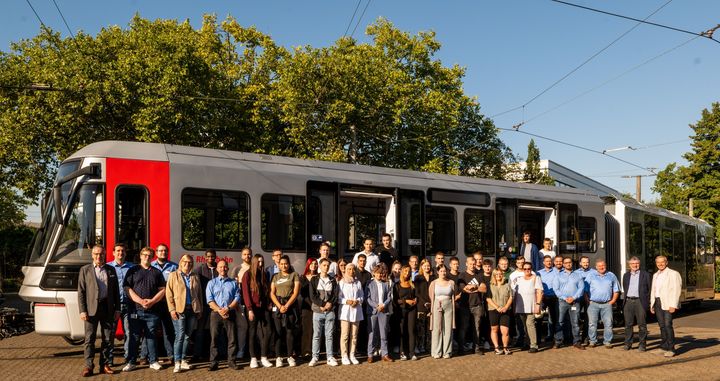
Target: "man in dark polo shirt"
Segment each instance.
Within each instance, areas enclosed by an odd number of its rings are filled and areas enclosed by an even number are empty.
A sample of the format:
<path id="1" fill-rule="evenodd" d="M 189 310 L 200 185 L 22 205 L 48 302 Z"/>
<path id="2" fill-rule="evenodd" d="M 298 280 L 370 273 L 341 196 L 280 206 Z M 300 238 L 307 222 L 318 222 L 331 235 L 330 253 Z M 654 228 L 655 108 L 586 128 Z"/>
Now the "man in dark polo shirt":
<path id="1" fill-rule="evenodd" d="M 140 252 L 140 265 L 129 270 L 125 278 L 124 287 L 128 295 L 133 302 L 130 306 L 130 336 L 128 362 L 121 371 L 127 372 L 133 370 L 137 367 L 135 363 L 137 356 L 137 344 L 142 334 L 147 344 L 149 368 L 159 371 L 163 367 L 158 363 L 155 347 L 155 332 L 159 322 L 159 315 L 157 311 L 157 303 L 165 298 L 165 280 L 161 271 L 151 265 L 151 260 L 154 256 L 154 249 L 145 246 Z"/>

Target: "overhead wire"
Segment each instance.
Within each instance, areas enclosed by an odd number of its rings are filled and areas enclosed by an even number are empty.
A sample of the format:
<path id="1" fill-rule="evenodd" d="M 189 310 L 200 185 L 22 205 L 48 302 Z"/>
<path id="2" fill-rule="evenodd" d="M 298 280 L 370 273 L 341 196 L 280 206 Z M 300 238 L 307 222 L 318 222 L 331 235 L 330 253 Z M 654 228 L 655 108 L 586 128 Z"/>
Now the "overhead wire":
<path id="1" fill-rule="evenodd" d="M 52 0 L 59 14 L 69 33 L 74 40 L 75 37 L 65 18 L 56 1 L 57 0 Z"/>
<path id="2" fill-rule="evenodd" d="M 343 37 L 347 36 L 349 29 L 352 24 L 356 14 L 362 1 L 363 0 L 358 0 L 355 9 L 349 22 L 344 33 L 343 32 Z"/>
<path id="3" fill-rule="evenodd" d="M 521 105 L 504 111 L 491 116 L 490 118 L 494 118 L 522 108 L 523 109 L 531 103 L 543 95 L 563 81 L 602 53 L 627 35 L 643 23 L 639 22 L 620 35 L 608 44 L 585 60 L 549 86 L 542 90 L 528 101 Z M 673 0 L 669 0 L 662 5 L 647 16 L 644 20 L 648 19 L 668 5 Z"/>
<path id="4" fill-rule="evenodd" d="M 356 24 L 350 36 L 352 38 L 362 19 L 372 0 L 368 0 L 361 14 L 358 19 Z"/>

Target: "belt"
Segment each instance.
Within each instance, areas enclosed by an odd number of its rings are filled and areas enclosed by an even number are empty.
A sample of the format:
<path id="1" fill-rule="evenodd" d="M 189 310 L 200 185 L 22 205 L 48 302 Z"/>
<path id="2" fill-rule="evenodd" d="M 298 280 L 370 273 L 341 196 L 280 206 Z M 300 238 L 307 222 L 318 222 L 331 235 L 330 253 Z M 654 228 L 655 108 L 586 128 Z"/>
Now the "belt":
<path id="1" fill-rule="evenodd" d="M 626 297 L 626 299 L 633 300 L 637 300 L 640 298 L 638 297 Z"/>
<path id="2" fill-rule="evenodd" d="M 598 301 L 591 301 L 591 303 L 600 304 L 607 304 L 609 301 L 600 302 Z"/>

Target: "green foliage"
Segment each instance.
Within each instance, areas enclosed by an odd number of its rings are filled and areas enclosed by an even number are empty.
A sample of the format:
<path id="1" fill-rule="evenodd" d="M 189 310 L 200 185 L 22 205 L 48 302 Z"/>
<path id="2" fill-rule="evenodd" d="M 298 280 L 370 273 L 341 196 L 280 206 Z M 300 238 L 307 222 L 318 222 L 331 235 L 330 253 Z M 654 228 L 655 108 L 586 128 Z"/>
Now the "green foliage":
<path id="1" fill-rule="evenodd" d="M 22 225 L 12 225 L 0 229 L 0 260 L 1 270 L 0 279 L 15 278 L 22 278 L 21 268 L 24 263 L 27 250 L 34 235 L 35 229 Z"/>
<path id="2" fill-rule="evenodd" d="M 554 185 L 554 180 L 544 171 L 540 170 L 540 152 L 533 139 L 531 139 L 528 145 L 526 164 L 523 174 L 523 181 L 530 183 L 548 185 Z"/>
<path id="3" fill-rule="evenodd" d="M 652 190 L 662 195 L 657 205 L 687 215 L 689 198 L 694 198 L 694 215 L 707 221 L 712 225 L 717 227 L 720 222 L 720 148 L 720 103 L 715 102 L 709 110 L 705 108 L 702 112 L 701 119 L 694 125 L 689 125 L 693 132 L 691 145 L 693 150 L 682 156 L 688 161 L 688 166 L 680 166 L 675 163 L 670 164 L 658 174 Z M 716 229 L 716 237 L 720 237 L 720 229 Z"/>
<path id="4" fill-rule="evenodd" d="M 373 43 L 361 44 L 350 38 L 340 38 L 333 46 L 318 48 L 307 46 L 288 51 L 257 29 L 242 27 L 231 17 L 219 24 L 214 16 L 205 16 L 201 27 L 195 31 L 187 21 L 148 20 L 136 15 L 125 29 L 117 26 L 103 28 L 95 37 L 79 32 L 75 37 L 62 39 L 59 33 L 45 28 L 34 38 L 13 43 L 9 52 L 0 53 L 0 121 L 0 190 L 18 191 L 20 200 L 0 192 L 0 207 L 34 201 L 51 183 L 58 162 L 85 145 L 102 140 L 157 142 L 187 145 L 496 178 L 503 178 L 504 163 L 513 158 L 491 121 L 483 115 L 476 100 L 466 96 L 461 88 L 465 70 L 458 66 L 446 67 L 434 56 L 441 47 L 432 31 L 411 35 L 395 28 L 390 22 L 380 19 L 367 29 Z M 52 91 L 27 91 L 36 84 L 49 85 Z"/>

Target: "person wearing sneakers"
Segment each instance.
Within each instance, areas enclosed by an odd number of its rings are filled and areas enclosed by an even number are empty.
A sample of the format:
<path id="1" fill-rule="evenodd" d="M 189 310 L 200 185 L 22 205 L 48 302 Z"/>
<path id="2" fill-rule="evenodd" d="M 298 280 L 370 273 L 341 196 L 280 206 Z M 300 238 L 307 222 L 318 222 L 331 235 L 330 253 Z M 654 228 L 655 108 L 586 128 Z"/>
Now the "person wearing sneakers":
<path id="1" fill-rule="evenodd" d="M 158 362 L 155 348 L 156 340 L 154 334 L 159 323 L 159 316 L 157 312 L 157 305 L 160 300 L 164 300 L 166 283 L 161 271 L 151 265 L 151 260 L 154 255 L 154 249 L 145 246 L 140 252 L 140 265 L 132 268 L 128 271 L 124 281 L 124 287 L 128 295 L 133 302 L 130 306 L 130 329 L 129 352 L 127 362 L 122 371 L 127 372 L 136 369 L 137 345 L 143 335 L 147 346 L 149 367 L 154 370 L 159 370 L 163 368 Z"/>
<path id="2" fill-rule="evenodd" d="M 667 357 L 673 357 L 675 354 L 675 341 L 674 330 L 672 322 L 672 316 L 679 308 L 679 299 L 681 294 L 682 280 L 681 275 L 676 271 L 668 267 L 668 260 L 666 256 L 661 255 L 656 257 L 655 263 L 658 270 L 653 274 L 650 301 L 650 312 L 656 316 L 660 329 L 661 336 L 660 347 L 657 351 Z"/>
<path id="3" fill-rule="evenodd" d="M 606 348 L 612 349 L 613 327 L 613 306 L 618 299 L 620 290 L 617 277 L 612 273 L 607 271 L 607 266 L 604 260 L 600 259 L 596 261 L 596 273 L 587 277 L 587 281 L 589 284 L 589 303 L 588 307 L 589 329 L 588 334 L 590 347 L 598 346 L 597 337 L 598 321 L 601 320 L 604 326 L 603 337 L 603 343 Z"/>
<path id="4" fill-rule="evenodd" d="M 227 348 L 228 368 L 235 370 L 239 369 L 235 358 L 237 351 L 236 320 L 237 312 L 236 308 L 240 304 L 241 300 L 239 287 L 236 280 L 228 276 L 228 266 L 226 261 L 222 260 L 217 263 L 218 276 L 210 280 L 206 288 L 206 297 L 207 303 L 212 311 L 209 319 L 210 323 L 211 342 L 209 371 L 214 371 L 218 369 L 219 346 L 221 341 L 222 328 L 224 328 L 227 338 Z"/>
<path id="5" fill-rule="evenodd" d="M 187 253 L 180 258 L 179 269 L 169 274 L 166 287 L 166 300 L 171 319 L 173 323 L 175 335 L 173 352 L 174 358 L 174 373 L 178 373 L 182 370 L 188 370 L 192 368 L 185 358 L 190 338 L 196 321 L 203 312 L 201 284 L 200 279 L 193 271 L 193 257 Z"/>
<path id="6" fill-rule="evenodd" d="M 338 284 L 338 291 L 339 315 L 341 330 L 340 345 L 340 349 L 343 365 L 358 365 L 359 363 L 355 356 L 359 326 L 359 322 L 363 320 L 362 303 L 363 305 L 364 294 L 362 284 L 355 277 L 355 267 L 352 263 L 348 263 L 345 268 L 344 276 Z"/>
<path id="7" fill-rule="evenodd" d="M 260 347 L 260 362 L 263 367 L 272 367 L 272 363 L 267 359 L 267 352 L 269 344 L 271 328 L 270 326 L 269 299 L 269 289 L 268 280 L 263 271 L 264 259 L 261 254 L 256 254 L 252 259 L 250 269 L 243 274 L 241 288 L 248 321 L 248 347 L 250 355 L 250 368 L 258 368 L 256 341 L 259 341 Z"/>
<path id="8" fill-rule="evenodd" d="M 568 320 L 570 320 L 573 346 L 580 351 L 585 349 L 581 342 L 580 328 L 579 323 L 580 306 L 579 301 L 584 296 L 584 284 L 583 279 L 578 273 L 573 271 L 573 265 L 572 258 L 568 256 L 563 258 L 563 270 L 557 273 L 552 282 L 552 287 L 556 294 L 559 304 L 559 316 L 555 334 L 555 343 L 553 348 L 560 348 L 564 340 L 564 327 Z"/>
<path id="9" fill-rule="evenodd" d="M 281 353 L 283 341 L 285 341 L 285 346 L 288 364 L 291 368 L 297 364 L 293 354 L 296 333 L 297 329 L 300 324 L 299 309 L 296 303 L 300 292 L 300 276 L 290 268 L 290 259 L 287 255 L 283 255 L 279 262 L 280 272 L 274 275 L 270 284 L 270 296 L 273 304 L 272 313 L 276 336 L 275 346 L 276 360 L 276 367 L 283 367 L 283 361 Z"/>
<path id="10" fill-rule="evenodd" d="M 492 279 L 486 297 L 488 308 L 489 321 L 491 328 L 491 340 L 495 348 L 495 354 L 500 355 L 504 354 L 509 355 L 512 353 L 509 348 L 510 337 L 509 336 L 510 317 L 513 301 L 513 292 L 510 286 L 506 281 L 505 272 L 499 268 L 492 271 Z M 498 331 L 501 332 L 504 351 L 500 349 L 498 337 Z"/>
<path id="11" fill-rule="evenodd" d="M 392 312 L 392 287 L 384 280 L 387 274 L 387 269 L 384 263 L 379 263 L 373 270 L 373 280 L 367 284 L 365 291 L 367 305 L 368 329 L 368 363 L 374 362 L 373 353 L 379 345 L 382 361 L 391 362 L 393 361 L 388 352 L 388 337 L 389 317 Z"/>
<path id="12" fill-rule="evenodd" d="M 327 365 L 332 366 L 339 365 L 333 355 L 333 337 L 335 322 L 335 314 L 334 310 L 338 297 L 338 285 L 334 278 L 329 274 L 330 262 L 327 258 L 322 258 L 319 262 L 319 274 L 310 280 L 310 298 L 312 302 L 313 320 L 312 358 L 308 366 L 313 366 L 319 361 L 321 336 L 325 334 L 325 347 L 326 351 Z"/>

